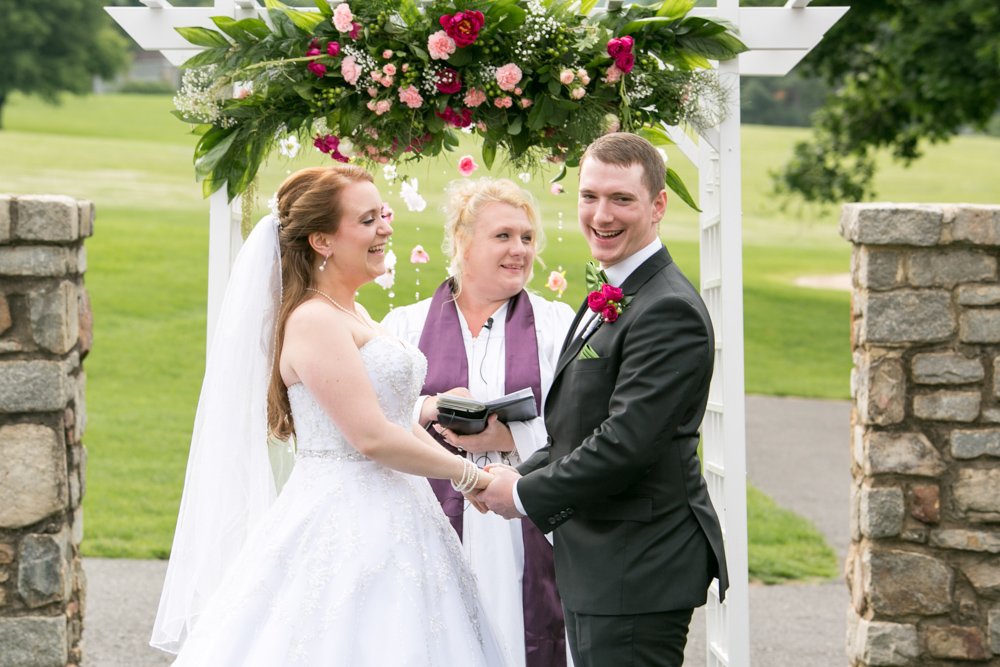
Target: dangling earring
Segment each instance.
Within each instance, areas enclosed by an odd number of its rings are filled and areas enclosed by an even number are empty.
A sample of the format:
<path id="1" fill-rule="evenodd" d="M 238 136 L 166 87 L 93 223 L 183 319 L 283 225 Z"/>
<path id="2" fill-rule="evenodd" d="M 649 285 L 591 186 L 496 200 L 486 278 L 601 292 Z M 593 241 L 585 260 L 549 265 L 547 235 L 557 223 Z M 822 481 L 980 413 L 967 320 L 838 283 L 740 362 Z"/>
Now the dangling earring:
<path id="1" fill-rule="evenodd" d="M 325 269 L 327 262 L 329 258 L 329 255 L 325 255 L 323 260 L 321 264 L 319 266 L 319 271 L 325 271 Z"/>

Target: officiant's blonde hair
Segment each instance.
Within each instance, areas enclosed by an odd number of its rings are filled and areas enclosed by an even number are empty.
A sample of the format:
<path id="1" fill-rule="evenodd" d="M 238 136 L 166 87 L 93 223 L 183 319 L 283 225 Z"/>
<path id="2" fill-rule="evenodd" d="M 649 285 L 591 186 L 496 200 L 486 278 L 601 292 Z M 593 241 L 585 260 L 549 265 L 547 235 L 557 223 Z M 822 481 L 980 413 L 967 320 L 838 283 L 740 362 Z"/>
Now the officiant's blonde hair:
<path id="1" fill-rule="evenodd" d="M 453 293 L 456 297 L 461 291 L 461 279 L 463 267 L 463 257 L 472 239 L 474 226 L 483 207 L 492 203 L 503 203 L 524 211 L 531 225 L 536 255 L 541 252 L 544 245 L 544 234 L 534 199 L 532 195 L 509 179 L 480 178 L 476 180 L 453 181 L 448 188 L 448 200 L 445 206 L 445 236 L 442 248 L 445 255 L 450 260 L 449 273 L 453 280 Z"/>

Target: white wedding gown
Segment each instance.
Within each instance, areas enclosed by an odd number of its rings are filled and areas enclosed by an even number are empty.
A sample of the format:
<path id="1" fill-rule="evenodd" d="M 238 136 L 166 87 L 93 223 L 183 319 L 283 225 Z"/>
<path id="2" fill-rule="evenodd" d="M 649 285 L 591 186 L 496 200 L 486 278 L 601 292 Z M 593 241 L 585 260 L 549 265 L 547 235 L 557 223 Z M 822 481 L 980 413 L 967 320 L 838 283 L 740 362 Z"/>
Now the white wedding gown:
<path id="1" fill-rule="evenodd" d="M 481 606 L 475 580 L 464 561 L 460 545 L 424 478 L 397 472 L 362 456 L 350 445 L 302 383 L 288 388 L 298 445 L 295 468 L 278 498 L 256 527 L 183 646 L 174 666 L 349 666 L 353 667 L 478 665 L 488 667 L 508 664 Z M 398 425 L 410 427 L 412 407 L 424 380 L 427 363 L 418 349 L 389 336 L 378 336 L 359 350 L 386 417 Z"/>

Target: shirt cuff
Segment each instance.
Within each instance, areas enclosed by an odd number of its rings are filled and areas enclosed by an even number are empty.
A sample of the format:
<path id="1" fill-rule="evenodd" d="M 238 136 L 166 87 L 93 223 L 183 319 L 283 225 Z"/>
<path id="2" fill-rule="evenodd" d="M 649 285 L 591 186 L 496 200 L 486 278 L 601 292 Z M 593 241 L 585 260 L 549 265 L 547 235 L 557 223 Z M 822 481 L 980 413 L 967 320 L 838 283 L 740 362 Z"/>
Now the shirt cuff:
<path id="1" fill-rule="evenodd" d="M 516 480 L 512 488 L 512 497 L 514 505 L 518 512 L 524 516 L 528 516 L 518 494 L 517 488 L 518 480 Z"/>
<path id="2" fill-rule="evenodd" d="M 414 407 L 412 414 L 412 420 L 416 425 L 420 426 L 420 418 L 423 404 L 430 396 L 420 396 L 417 400 Z"/>

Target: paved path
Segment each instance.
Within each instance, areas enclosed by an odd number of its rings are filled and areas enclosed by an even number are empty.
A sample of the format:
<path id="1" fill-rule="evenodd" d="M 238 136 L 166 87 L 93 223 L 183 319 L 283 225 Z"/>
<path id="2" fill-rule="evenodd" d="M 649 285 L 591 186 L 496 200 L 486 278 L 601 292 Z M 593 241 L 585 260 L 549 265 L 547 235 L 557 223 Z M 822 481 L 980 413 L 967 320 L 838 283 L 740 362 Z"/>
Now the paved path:
<path id="1" fill-rule="evenodd" d="M 751 482 L 781 504 L 809 518 L 822 531 L 843 561 L 849 539 L 848 518 L 849 486 L 849 405 L 845 402 L 749 397 L 747 403 L 748 471 Z M 845 664 L 844 641 L 848 594 L 842 579 L 827 583 L 773 586 L 751 585 L 749 598 L 752 664 L 756 667 L 841 667 Z M 88 580 L 85 623 L 84 649 L 85 667 L 158 667 L 170 664 L 170 657 L 146 646 L 166 565 L 163 561 L 86 559 L 84 565 Z M 695 666 L 705 664 L 703 615 L 695 614 L 685 664 Z"/>

